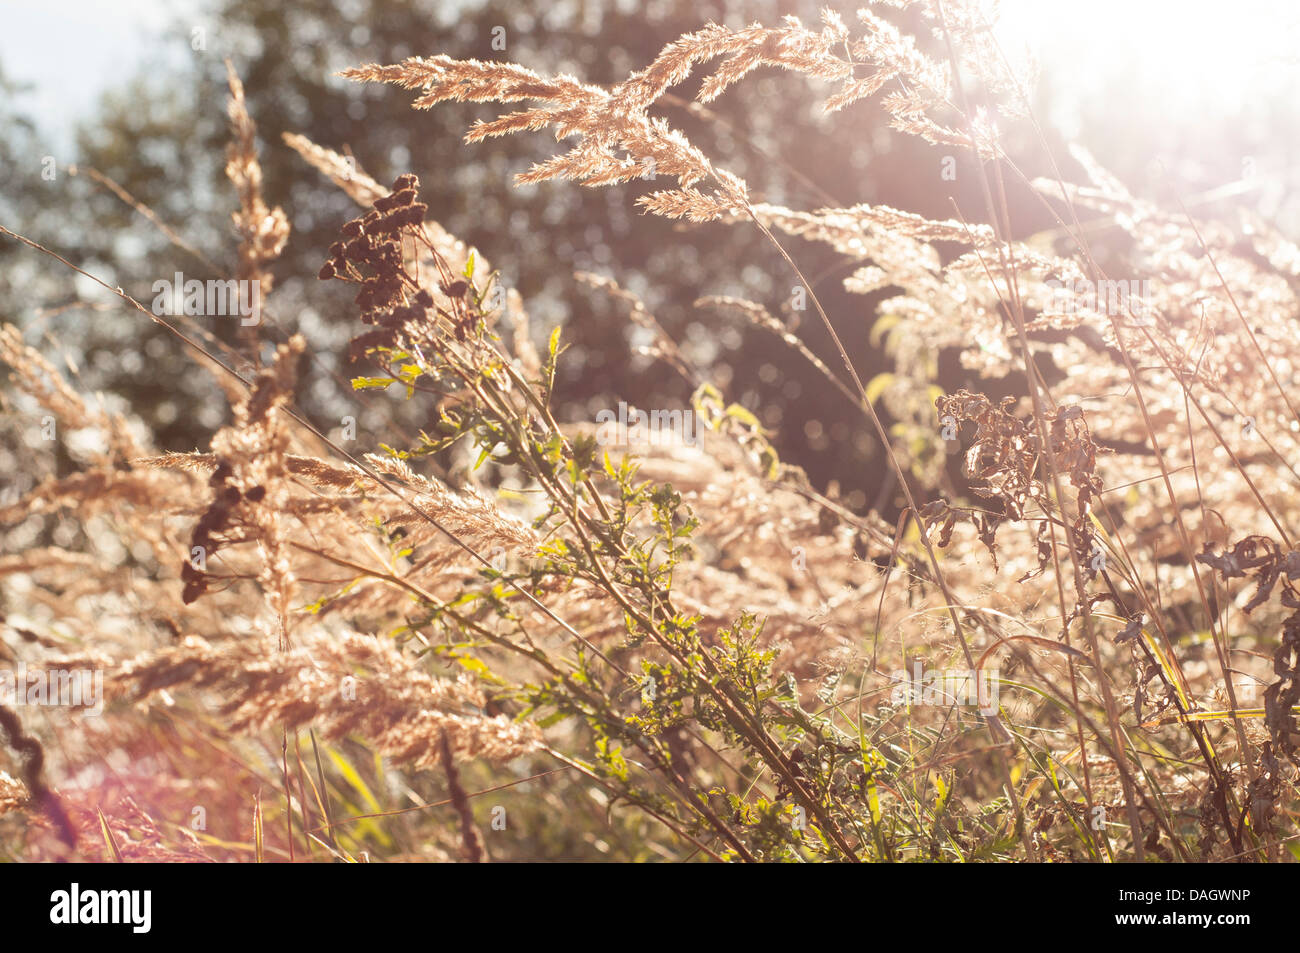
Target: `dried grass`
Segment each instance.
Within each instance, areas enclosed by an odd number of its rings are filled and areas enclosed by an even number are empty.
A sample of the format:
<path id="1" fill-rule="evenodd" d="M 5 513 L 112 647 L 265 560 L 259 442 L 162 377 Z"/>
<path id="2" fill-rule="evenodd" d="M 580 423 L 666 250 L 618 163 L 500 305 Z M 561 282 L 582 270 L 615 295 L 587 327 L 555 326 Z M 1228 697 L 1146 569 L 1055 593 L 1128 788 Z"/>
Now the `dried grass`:
<path id="1" fill-rule="evenodd" d="M 1022 78 L 1006 73 L 972 7 L 952 2 L 933 23 L 962 50 L 943 63 L 870 10 L 851 29 L 829 11 L 816 31 L 788 17 L 778 27 L 709 25 L 670 44 L 645 68 L 609 90 L 513 65 L 434 56 L 346 70 L 345 77 L 413 90 L 420 110 L 448 101 L 531 105 L 470 128 L 467 142 L 540 129 L 578 143 L 518 177 L 605 186 L 661 175 L 677 183 L 640 200 L 646 212 L 697 222 L 718 220 L 826 244 L 851 266 L 850 293 L 893 292 L 877 305 L 876 340 L 895 360 L 892 375 L 862 384 L 841 348 L 853 386 L 766 303 L 714 296 L 699 305 L 775 334 L 841 390 L 886 441 L 893 474 L 913 504 L 896 525 L 852 512 L 780 460 L 755 416 L 708 382 L 641 303 L 608 279 L 581 277 L 618 298 L 655 341 L 646 352 L 691 381 L 708 428 L 699 445 L 605 446 L 582 467 L 595 428 L 549 418 L 546 358 L 533 345 L 518 295 L 506 299 L 514 330 L 508 351 L 486 300 L 490 265 L 426 217 L 413 176 L 385 188 L 338 154 L 294 135 L 284 141 L 362 206 L 320 274 L 356 285 L 363 331 L 353 351 L 374 355 L 431 410 L 427 445 L 357 457 L 309 453 L 292 406 L 301 337 L 282 344 L 205 452 L 158 455 L 119 418 L 93 409 L 13 327 L 0 328 L 0 361 L 61 423 L 102 430 L 108 450 L 0 509 L 0 525 L 59 519 L 132 542 L 115 557 L 40 544 L 0 559 L 0 585 L 21 586 L 31 617 L 4 624 L 34 664 L 104 668 L 123 745 L 193 762 L 143 726 L 150 719 L 196 727 L 222 744 L 311 728 L 339 751 L 354 743 L 411 773 L 438 768 L 459 823 L 453 836 L 405 830 L 413 854 L 478 859 L 488 854 L 463 773 L 466 764 L 548 757 L 643 809 L 667 844 L 745 860 L 792 853 L 858 859 L 1013 857 L 1021 859 L 1277 859 L 1296 811 L 1297 593 L 1294 388 L 1300 345 L 1282 316 L 1300 312 L 1300 248 L 1258 224 L 1202 223 L 1134 197 L 1082 150 L 1074 155 L 1087 183 L 1032 182 L 1071 233 L 1076 210 L 1088 209 L 1132 240 L 1122 280 L 1151 275 L 1150 294 L 1116 308 L 1082 288 L 1110 280 L 1087 250 L 1071 256 L 1047 236 L 1006 236 L 997 208 L 940 221 L 880 205 L 800 211 L 763 203 L 651 110 L 694 72 L 705 71 L 697 101 L 712 102 L 759 67 L 779 67 L 832 85 L 827 111 L 878 95 L 896 130 L 997 160 L 988 176 L 1017 173 L 994 130 L 1019 115 Z M 240 274 L 271 290 L 269 268 L 288 236 L 286 216 L 263 202 L 252 121 L 232 70 L 230 177 L 239 195 Z M 976 720 L 891 702 L 888 666 L 981 667 L 998 658 L 1009 681 L 999 713 Z M 637 479 L 670 486 L 695 522 L 663 585 L 663 552 L 638 563 L 635 546 L 665 525 L 647 498 L 620 525 L 608 512 L 633 493 L 616 466 L 628 451 L 640 459 Z M 449 433 L 491 456 L 515 440 L 534 453 L 492 459 L 523 491 L 496 494 L 423 475 L 417 460 Z M 287 771 L 287 740 L 273 759 L 285 811 L 342 851 L 323 771 Z M 671 698 L 689 718 L 630 703 L 642 674 L 682 678 L 705 658 L 717 693 Z M 118 802 L 144 856 L 196 860 L 216 848 L 154 824 L 146 807 Z M 854 848 L 842 835 L 869 788 L 913 835 Z M 951 349 L 973 375 L 1026 394 L 997 404 L 981 393 L 940 391 L 935 355 Z M 793 682 L 792 701 L 744 704 L 718 686 L 744 683 L 757 659 Z M 862 776 L 828 773 L 827 796 L 810 804 L 804 784 L 824 753 L 845 751 Z M 796 804 L 814 808 L 822 842 L 766 840 Z M 973 76 L 1002 111 L 975 115 L 957 105 Z M 0 771 L 0 814 L 29 811 L 22 785 Z M 935 810 L 934 773 L 961 787 L 949 808 Z M 60 784 L 97 761 L 71 744 Z M 247 764 L 229 797 L 259 797 Z M 943 459 L 963 453 L 963 486 L 952 486 Z M 191 791 L 182 768 L 157 809 Z M 739 620 L 758 617 L 751 658 Z M 1241 694 L 1243 683 L 1264 686 L 1260 706 Z M 1109 813 L 1102 830 L 1085 824 L 1096 807 Z M 715 785 L 739 801 L 697 796 Z M 698 631 L 687 652 L 671 635 Z M 763 719 L 783 703 L 781 729 Z M 887 433 L 877 403 L 897 422 Z"/>

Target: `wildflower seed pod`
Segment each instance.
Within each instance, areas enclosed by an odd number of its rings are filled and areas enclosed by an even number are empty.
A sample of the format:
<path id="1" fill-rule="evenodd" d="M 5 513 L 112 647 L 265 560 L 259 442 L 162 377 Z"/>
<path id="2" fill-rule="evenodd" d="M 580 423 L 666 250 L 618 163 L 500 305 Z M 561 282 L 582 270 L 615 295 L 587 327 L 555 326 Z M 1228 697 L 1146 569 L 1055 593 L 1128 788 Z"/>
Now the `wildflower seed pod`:
<path id="1" fill-rule="evenodd" d="M 372 246 L 367 236 L 358 236 L 345 245 L 344 252 L 347 260 L 365 264 L 371 258 Z"/>
<path id="2" fill-rule="evenodd" d="M 368 234 L 379 235 L 386 235 L 400 230 L 404 223 L 402 215 L 399 211 L 376 220 L 368 226 Z"/>

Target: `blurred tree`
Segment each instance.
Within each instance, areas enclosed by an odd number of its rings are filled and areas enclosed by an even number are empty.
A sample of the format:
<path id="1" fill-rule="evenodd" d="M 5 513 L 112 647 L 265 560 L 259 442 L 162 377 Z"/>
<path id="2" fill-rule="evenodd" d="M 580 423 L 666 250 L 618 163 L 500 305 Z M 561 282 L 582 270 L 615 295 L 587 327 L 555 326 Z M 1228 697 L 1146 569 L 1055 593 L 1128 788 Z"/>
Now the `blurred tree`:
<path id="1" fill-rule="evenodd" d="M 605 273 L 639 294 L 688 354 L 715 365 L 729 396 L 760 411 L 784 460 L 802 465 L 819 486 L 835 480 L 856 508 L 874 502 L 885 474 L 881 457 L 862 418 L 822 377 L 772 336 L 693 309 L 702 294 L 737 294 L 783 311 L 796 281 L 769 245 L 748 225 L 681 226 L 636 212 L 634 198 L 655 185 L 587 190 L 564 182 L 514 189 L 512 177 L 555 149 L 546 136 L 517 136 L 469 147 L 460 141 L 473 119 L 493 112 L 467 103 L 416 113 L 400 91 L 347 83 L 333 74 L 344 66 L 435 53 L 512 61 L 610 86 L 648 63 L 665 44 L 713 19 L 735 25 L 795 13 L 814 23 L 821 0 L 660 0 L 646 4 L 576 0 L 521 9 L 517 3 L 423 3 L 398 0 L 309 0 L 288 6 L 259 0 L 223 0 L 207 17 L 175 24 L 162 71 L 145 72 L 111 95 L 78 135 L 78 161 L 121 184 L 191 243 L 231 272 L 234 245 L 229 216 L 236 202 L 223 173 L 226 129 L 224 57 L 234 60 L 259 129 L 267 202 L 284 206 L 293 226 L 269 304 L 270 339 L 302 328 L 317 351 L 301 395 L 308 413 L 327 431 L 353 413 L 364 449 L 391 437 L 392 418 L 413 434 L 423 419 L 393 399 L 351 393 L 343 345 L 358 326 L 346 288 L 313 278 L 340 225 L 355 212 L 349 200 L 280 141 L 286 130 L 357 157 L 363 168 L 385 183 L 406 170 L 419 174 L 432 217 L 484 253 L 523 296 L 538 335 L 562 321 L 571 347 L 556 396 L 567 419 L 587 419 L 622 400 L 641 407 L 684 405 L 692 388 L 633 353 L 622 306 L 572 280 L 574 269 Z M 667 118 L 719 163 L 747 179 L 756 198 L 802 209 L 879 201 L 943 218 L 951 214 L 938 151 L 886 129 L 872 103 L 859 104 L 829 121 L 820 111 L 824 91 L 798 77 L 764 69 L 714 103 L 707 121 L 676 108 Z M 64 315 L 62 331 L 84 349 L 94 385 L 125 394 L 167 447 L 189 448 L 218 423 L 222 400 L 165 333 L 126 312 L 92 317 L 81 311 Z M 38 228 L 72 259 L 146 300 L 158 278 L 216 276 L 84 173 L 54 192 Z M 790 249 L 815 286 L 865 381 L 888 365 L 867 343 L 876 299 L 845 294 L 840 283 L 851 267 L 822 246 L 791 240 Z M 810 318 L 799 331 L 832 369 L 841 367 L 822 328 Z M 215 321 L 211 333 L 233 342 L 234 322 Z M 979 211 L 973 175 L 963 206 Z M 675 91 L 684 101 L 694 95 L 697 76 Z"/>

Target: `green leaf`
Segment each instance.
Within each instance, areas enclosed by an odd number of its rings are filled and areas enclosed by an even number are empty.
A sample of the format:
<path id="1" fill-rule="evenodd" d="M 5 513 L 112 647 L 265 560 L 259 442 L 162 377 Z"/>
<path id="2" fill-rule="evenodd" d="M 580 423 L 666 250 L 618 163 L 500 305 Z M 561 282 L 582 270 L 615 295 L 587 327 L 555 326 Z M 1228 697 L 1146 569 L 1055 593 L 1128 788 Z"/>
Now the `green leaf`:
<path id="1" fill-rule="evenodd" d="M 97 808 L 97 812 L 101 828 L 101 832 L 110 855 L 115 863 L 123 863 L 124 861 L 115 837 L 102 811 Z"/>
<path id="2" fill-rule="evenodd" d="M 874 324 L 871 330 L 869 338 L 871 345 L 875 347 L 880 347 L 884 337 L 891 329 L 898 325 L 901 319 L 899 315 L 893 314 L 887 314 L 880 317 Z"/>
<path id="3" fill-rule="evenodd" d="M 255 801 L 253 822 L 254 832 L 255 863 L 264 863 L 263 813 L 260 798 L 260 790 L 255 794 Z"/>
<path id="4" fill-rule="evenodd" d="M 452 652 L 451 657 L 464 668 L 485 681 L 503 686 L 506 682 L 492 672 L 485 662 L 478 658 L 473 656 Z"/>
<path id="5" fill-rule="evenodd" d="M 370 811 L 376 814 L 382 813 L 382 807 L 358 772 L 344 756 L 332 747 L 326 747 L 325 750 L 330 759 L 346 780 L 361 796 Z M 370 819 L 363 818 L 358 820 L 358 830 L 372 835 L 385 846 L 392 846 L 392 840 L 381 828 Z"/>
<path id="6" fill-rule="evenodd" d="M 758 418 L 750 411 L 741 405 L 736 403 L 732 403 L 727 407 L 725 412 L 728 417 L 739 420 L 746 425 L 760 431 L 762 430 L 761 424 Z"/>
<path id="7" fill-rule="evenodd" d="M 934 781 L 935 782 L 936 796 L 934 808 L 936 819 L 942 814 L 947 802 L 950 789 L 941 775 L 936 774 Z"/>
<path id="8" fill-rule="evenodd" d="M 557 711 L 538 720 L 537 724 L 540 729 L 547 729 L 569 717 L 569 713 L 564 711 Z"/>
<path id="9" fill-rule="evenodd" d="M 868 383 L 865 389 L 866 395 L 868 402 L 874 405 L 883 392 L 895 382 L 895 374 L 886 372 L 877 375 Z"/>

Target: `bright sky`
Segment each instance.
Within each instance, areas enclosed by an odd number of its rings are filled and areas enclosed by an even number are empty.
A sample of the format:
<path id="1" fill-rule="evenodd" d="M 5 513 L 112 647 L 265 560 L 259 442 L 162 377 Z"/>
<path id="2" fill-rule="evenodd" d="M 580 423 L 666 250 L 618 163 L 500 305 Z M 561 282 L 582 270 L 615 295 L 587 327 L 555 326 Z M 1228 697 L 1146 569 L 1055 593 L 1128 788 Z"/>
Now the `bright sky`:
<path id="1" fill-rule="evenodd" d="M 1290 0 L 1082 0 L 1003 0 L 997 33 L 1008 56 L 1030 47 L 1039 59 L 1043 76 L 1049 75 L 1063 113 L 1068 113 L 1077 99 L 1100 94 L 1119 80 L 1144 101 L 1158 103 L 1177 118 L 1213 121 L 1216 116 L 1232 116 L 1254 97 L 1294 100 L 1300 89 L 1300 3 Z"/>
<path id="2" fill-rule="evenodd" d="M 19 99 L 19 111 L 36 118 L 52 147 L 71 145 L 70 128 L 77 117 L 88 114 L 104 91 L 135 76 L 140 68 L 152 61 L 164 62 L 168 57 L 161 41 L 169 26 L 199 6 L 196 0 L 0 0 L 0 15 L 5 25 L 0 31 L 0 67 L 7 78 L 34 86 Z"/>
<path id="3" fill-rule="evenodd" d="M 1093 0 L 1002 0 L 999 35 L 1007 56 L 1017 57 L 1027 44 L 1035 50 L 1044 74 L 1050 76 L 1058 113 L 1050 118 L 1067 133 L 1075 100 L 1099 93 L 1118 77 L 1131 84 L 1134 94 L 1190 117 L 1212 121 L 1215 115 L 1232 115 L 1242 102 L 1261 91 L 1293 101 L 1300 97 L 1300 2 L 1293 0 Z M 162 40 L 169 26 L 190 17 L 198 25 L 199 0 L 0 0 L 0 65 L 8 76 L 35 84 L 36 90 L 22 103 L 46 125 L 58 144 L 68 143 L 67 131 L 75 117 L 89 112 L 103 89 L 132 77 L 143 66 L 189 54 L 186 43 Z M 520 10 L 545 8 L 545 0 L 519 0 Z M 836 3 L 851 14 L 853 3 Z"/>

